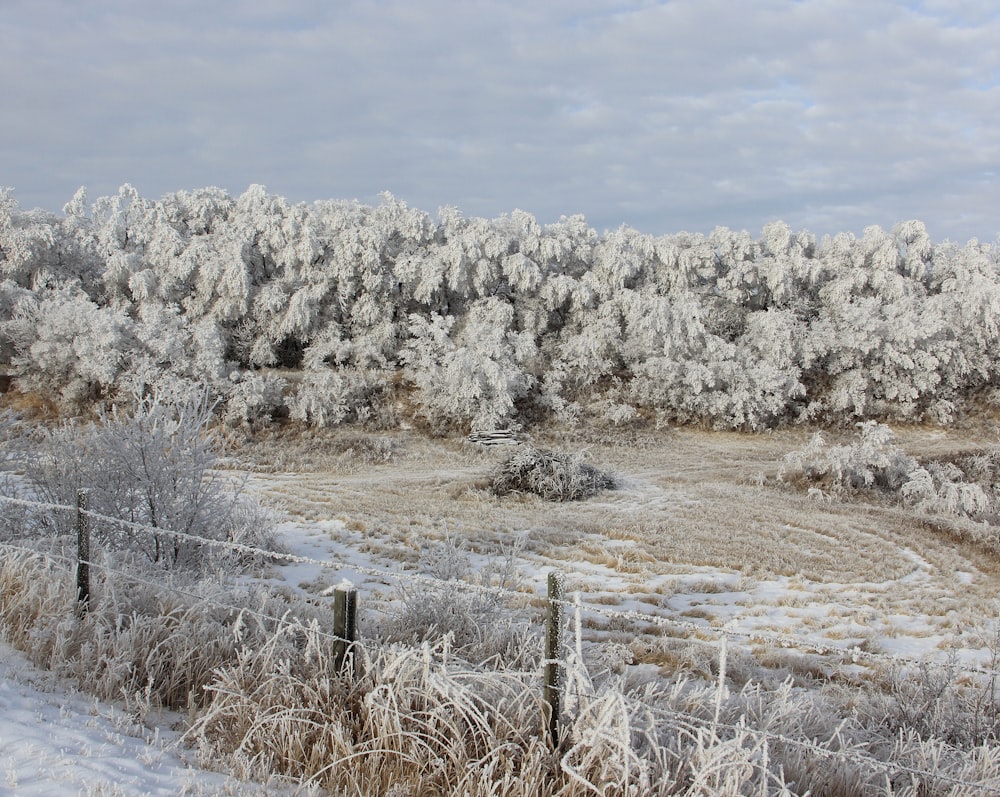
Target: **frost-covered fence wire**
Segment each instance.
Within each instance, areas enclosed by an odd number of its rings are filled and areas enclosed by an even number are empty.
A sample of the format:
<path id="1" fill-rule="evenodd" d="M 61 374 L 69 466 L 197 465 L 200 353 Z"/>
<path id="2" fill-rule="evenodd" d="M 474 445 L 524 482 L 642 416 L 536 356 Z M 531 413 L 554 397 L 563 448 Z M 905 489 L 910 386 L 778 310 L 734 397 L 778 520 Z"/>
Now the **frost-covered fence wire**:
<path id="1" fill-rule="evenodd" d="M 849 664 L 885 662 L 913 666 L 941 666 L 940 660 L 902 656 L 898 654 L 867 651 L 856 647 L 846 648 L 818 643 L 788 634 L 765 633 L 699 624 L 663 615 L 592 604 L 586 606 L 586 613 L 629 623 L 654 625 L 668 631 L 682 631 L 693 635 L 688 641 L 712 647 L 718 646 L 723 638 L 770 645 L 782 649 L 791 649 L 837 659 Z M 167 535 L 177 540 L 229 551 L 267 561 L 318 566 L 328 570 L 348 569 L 352 572 L 380 579 L 387 583 L 401 582 L 481 594 L 492 597 L 502 596 L 523 601 L 526 594 L 495 585 L 482 585 L 459 580 L 447 581 L 424 574 L 393 571 L 357 564 L 341 567 L 338 563 L 280 551 L 271 551 L 233 541 L 209 539 L 185 533 L 131 522 L 85 510 L 85 515 L 91 519 L 141 534 Z M 0 503 L 22 506 L 32 511 L 74 513 L 78 511 L 76 507 L 1 496 Z M 1000 670 L 959 662 L 948 662 L 957 672 L 999 676 Z M 572 611 L 576 604 L 566 601 L 563 605 Z M 713 635 L 715 639 L 703 639 L 704 635 Z M 568 584 L 567 592 L 575 591 Z M 540 588 L 538 595 L 545 594 Z"/>
<path id="2" fill-rule="evenodd" d="M 835 748 L 831 745 L 844 743 L 836 733 L 826 742 L 816 739 L 801 739 L 755 727 L 743 722 L 736 724 L 720 722 L 718 717 L 711 718 L 652 705 L 632 695 L 622 694 L 621 699 L 633 705 L 636 711 L 662 720 L 664 725 L 689 735 L 706 733 L 716 737 L 724 733 L 736 739 L 749 736 L 764 745 L 796 748 L 817 757 L 857 766 L 864 773 L 876 772 L 886 777 L 888 782 L 896 782 L 900 776 L 918 778 L 925 784 L 936 782 L 949 785 L 953 794 L 979 793 L 988 794 L 1000 793 L 1000 781 L 973 782 L 944 773 L 874 758 L 856 746 Z M 247 607 L 224 603 L 202 594 L 196 594 L 173 584 L 162 583 L 128 573 L 98 561 L 88 561 L 88 566 L 133 583 L 257 619 L 277 629 L 298 624 L 298 619 L 287 614 L 277 617 Z M 7 543 L 0 543 L 0 550 L 30 554 L 64 567 L 67 578 L 71 577 L 78 558 Z M 575 696 L 600 702 L 601 696 L 592 687 L 581 690 L 578 682 Z M 333 643 L 342 642 L 342 638 L 313 627 L 310 632 Z M 575 602 L 562 601 L 577 608 L 577 632 L 579 636 L 580 608 L 578 597 Z M 571 748 L 563 757 L 561 766 L 570 768 Z M 533 680 L 532 673 L 520 673 L 527 684 Z"/>
<path id="3" fill-rule="evenodd" d="M 177 585 L 152 580 L 147 576 L 137 576 L 121 569 L 108 566 L 107 563 L 95 560 L 83 562 L 92 569 L 137 585 L 151 588 L 160 592 L 176 596 L 258 620 L 265 624 L 276 628 L 299 622 L 298 618 L 288 614 L 277 616 L 258 611 L 250 607 L 223 602 L 206 595 L 189 591 Z M 0 550 L 39 556 L 54 564 L 64 566 L 69 574 L 79 563 L 79 558 L 9 543 L 0 543 Z M 320 638 L 335 644 L 346 640 L 344 638 L 315 627 L 310 631 Z"/>
<path id="4" fill-rule="evenodd" d="M 674 711 L 650 704 L 635 696 L 622 694 L 622 698 L 651 717 L 659 717 L 667 727 L 685 729 L 687 733 L 701 732 L 716 736 L 721 734 L 735 739 L 751 737 L 761 744 L 766 758 L 766 745 L 793 747 L 816 756 L 858 766 L 863 771 L 881 773 L 890 781 L 903 776 L 947 784 L 962 793 L 997 793 L 998 782 L 973 782 L 937 771 L 879 760 L 856 747 L 833 748 L 835 737 L 825 743 L 817 739 L 801 739 L 755 727 L 743 722 L 732 724 L 686 712 Z M 83 563 L 91 568 L 140 585 L 257 619 L 277 629 L 299 623 L 289 612 L 279 617 L 189 591 L 175 584 L 164 583 L 131 574 L 100 561 L 92 560 Z M 586 610 L 607 616 L 624 617 L 666 628 L 683 628 L 700 632 L 717 631 L 721 642 L 730 636 L 742 636 L 756 640 L 782 642 L 784 647 L 796 646 L 816 650 L 815 645 L 804 645 L 793 637 L 774 637 L 756 634 L 737 634 L 639 612 L 610 610 L 602 607 Z M 79 557 L 42 551 L 22 545 L 0 542 L 0 549 L 33 554 L 63 566 L 69 579 L 74 568 L 80 564 Z M 299 556 L 271 552 L 235 543 L 212 542 L 238 551 L 294 562 L 302 562 L 330 567 L 336 564 Z M 0 502 L 13 503 L 34 511 L 85 512 L 77 508 L 0 496 Z M 566 694 L 596 702 L 602 698 L 589 683 L 575 681 Z M 582 609 L 578 592 L 573 602 L 549 598 L 556 603 L 575 609 L 578 649 L 579 644 Z M 367 568 L 366 572 L 385 578 L 407 579 L 414 575 Z M 343 637 L 314 627 L 311 632 L 334 643 L 347 641 Z M 475 585 L 463 585 L 419 575 L 418 581 L 484 589 Z M 120 524 L 120 520 L 86 512 L 89 519 Z M 164 533 L 163 529 L 126 524 L 132 530 Z M 526 685 L 537 681 L 537 673 L 520 672 Z M 870 657 L 899 661 L 901 657 L 871 654 Z M 990 670 L 963 668 L 968 671 L 990 673 Z M 571 751 L 565 755 L 563 765 L 567 767 Z M 524 596 L 505 589 L 512 596 Z M 922 663 L 915 659 L 904 659 L 909 662 Z"/>

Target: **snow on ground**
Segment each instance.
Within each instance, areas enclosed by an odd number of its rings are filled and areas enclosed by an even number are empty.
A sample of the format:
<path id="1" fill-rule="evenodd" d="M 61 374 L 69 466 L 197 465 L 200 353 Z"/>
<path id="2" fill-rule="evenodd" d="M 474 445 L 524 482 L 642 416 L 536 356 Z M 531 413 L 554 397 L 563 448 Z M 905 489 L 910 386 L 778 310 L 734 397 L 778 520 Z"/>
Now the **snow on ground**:
<path id="1" fill-rule="evenodd" d="M 246 783 L 192 766 L 193 753 L 180 744 L 177 733 L 169 728 L 179 718 L 168 715 L 153 717 L 156 727 L 139 724 L 124 709 L 81 694 L 53 674 L 33 667 L 23 654 L 0 641 L 0 794 L 15 797 L 65 797 L 72 794 L 99 797 L 183 797 L 210 797 L 226 795 L 293 794 L 293 789 Z"/>
<path id="2" fill-rule="evenodd" d="M 773 473 L 785 452 L 803 440 L 673 432 L 660 445 L 636 449 L 620 446 L 593 449 L 590 458 L 613 466 L 621 488 L 575 505 L 542 506 L 530 500 L 493 500 L 479 489 L 489 456 L 446 443 L 401 440 L 394 463 L 374 466 L 315 461 L 306 472 L 254 472 L 249 488 L 286 518 L 280 528 L 282 543 L 292 552 L 330 563 L 329 569 L 295 563 L 277 568 L 278 579 L 316 595 L 346 578 L 359 588 L 362 605 L 390 600 L 408 574 L 428 574 L 426 553 L 450 538 L 464 551 L 472 572 L 520 535 L 528 540 L 516 559 L 523 593 L 544 595 L 547 572 L 554 567 L 566 573 L 569 592 L 579 591 L 588 616 L 624 611 L 661 618 L 730 633 L 800 639 L 807 646 L 943 661 L 956 654 L 962 662 L 981 667 L 989 658 L 982 637 L 995 619 L 982 599 L 994 593 L 994 576 L 947 541 L 933 538 L 895 510 L 810 501 L 796 493 L 764 486 L 764 478 L 747 480 L 746 473 Z"/>
<path id="3" fill-rule="evenodd" d="M 861 517 L 855 507 L 803 503 L 793 495 L 742 485 L 727 475 L 738 449 L 728 450 L 721 469 L 712 470 L 697 439 L 677 436 L 656 470 L 626 472 L 622 489 L 577 506 L 538 507 L 529 501 L 489 502 L 474 487 L 484 464 L 474 459 L 461 468 L 461 452 L 418 453 L 414 462 L 346 472 L 318 469 L 303 473 L 255 473 L 248 486 L 279 516 L 278 537 L 288 552 L 312 561 L 276 564 L 266 577 L 274 583 L 320 597 L 346 579 L 359 589 L 363 604 L 392 602 L 407 574 L 428 574 L 426 553 L 451 538 L 464 551 L 473 572 L 499 553 L 497 546 L 523 536 L 528 545 L 516 555 L 523 593 L 543 595 L 547 571 L 555 566 L 567 573 L 570 591 L 579 591 L 587 616 L 598 616 L 602 609 L 668 618 L 713 631 L 795 637 L 806 644 L 849 651 L 856 646 L 887 655 L 942 660 L 954 651 L 965 664 L 986 664 L 980 620 L 992 620 L 982 596 L 996 594 L 994 575 L 947 544 L 922 535 L 889 512 Z M 191 766 L 192 755 L 168 728 L 176 718 L 156 718 L 157 731 L 135 723 L 122 708 L 100 703 L 67 688 L 50 674 L 37 671 L 18 653 L 0 644 L 0 795 L 169 795 L 282 794 L 281 789 L 243 784 Z M 792 567 L 745 566 L 736 557 L 769 548 Z M 763 521 L 754 508 L 763 494 L 771 504 Z M 709 564 L 733 556 L 732 567 Z M 784 574 L 799 562 L 804 572 Z"/>

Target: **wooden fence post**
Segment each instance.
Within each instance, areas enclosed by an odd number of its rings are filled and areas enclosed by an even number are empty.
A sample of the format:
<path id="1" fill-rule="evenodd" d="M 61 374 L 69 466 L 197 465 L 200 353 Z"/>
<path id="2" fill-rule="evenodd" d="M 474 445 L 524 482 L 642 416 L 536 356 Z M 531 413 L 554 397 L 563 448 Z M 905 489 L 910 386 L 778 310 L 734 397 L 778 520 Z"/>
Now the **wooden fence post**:
<path id="1" fill-rule="evenodd" d="M 86 490 L 81 489 L 77 491 L 77 510 L 76 519 L 78 550 L 77 577 L 77 595 L 80 612 L 85 612 L 89 609 L 90 593 L 90 536 L 89 519 L 86 514 L 88 507 L 88 496 Z"/>
<path id="2" fill-rule="evenodd" d="M 334 634 L 336 638 L 334 645 L 334 662 L 336 671 L 341 674 L 347 665 L 353 672 L 351 649 L 357 637 L 357 589 L 347 584 L 336 588 L 334 592 Z"/>
<path id="3" fill-rule="evenodd" d="M 551 571 L 548 576 L 548 602 L 545 645 L 543 707 L 544 720 L 553 748 L 557 747 L 559 742 L 559 717 L 561 709 L 561 661 L 563 606 L 565 591 L 565 581 L 564 574 L 558 571 Z"/>

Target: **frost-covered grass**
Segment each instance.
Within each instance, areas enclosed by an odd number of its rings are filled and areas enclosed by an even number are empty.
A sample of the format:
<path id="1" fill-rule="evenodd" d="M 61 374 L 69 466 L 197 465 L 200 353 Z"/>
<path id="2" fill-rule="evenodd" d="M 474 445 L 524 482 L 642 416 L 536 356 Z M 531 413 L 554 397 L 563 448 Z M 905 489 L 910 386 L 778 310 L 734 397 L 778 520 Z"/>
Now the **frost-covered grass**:
<path id="1" fill-rule="evenodd" d="M 345 794 L 666 794 L 906 794 L 916 776 L 927 794 L 947 794 L 954 783 L 904 771 L 925 770 L 991 788 L 998 787 L 997 712 L 987 677 L 963 666 L 990 667 L 997 576 L 987 551 L 957 547 L 952 539 L 914 521 L 911 509 L 851 494 L 816 500 L 774 481 L 785 455 L 808 444 L 804 433 L 754 437 L 678 431 L 615 445 L 592 442 L 588 456 L 621 474 L 621 489 L 554 508 L 536 495 L 493 497 L 483 479 L 504 452 L 482 452 L 462 443 L 399 436 L 390 462 L 336 454 L 325 466 L 318 453 L 307 473 L 283 473 L 264 460 L 246 487 L 288 520 L 278 529 L 288 549 L 331 562 L 330 569 L 295 562 L 270 566 L 266 590 L 220 582 L 172 583 L 186 594 L 111 580 L 99 584 L 91 616 L 76 619 L 69 572 L 29 554 L 7 559 L 0 584 L 2 632 L 44 664 L 143 714 L 163 702 L 188 716 L 187 737 L 207 763 L 258 777 L 278 772 Z M 570 634 L 565 742 L 556 755 L 542 742 L 540 698 L 540 574 L 555 565 L 583 595 L 579 654 Z M 347 572 L 361 590 L 362 638 L 357 679 L 349 683 L 332 671 L 326 590 Z M 772 643 L 740 641 L 743 632 L 795 636 L 810 650 L 785 650 Z M 465 581 L 514 589 L 500 601 L 458 588 Z M 915 432 L 898 444 L 948 457 L 948 442 L 926 446 Z M 626 612 L 687 622 L 692 628 L 671 630 Z M 823 646 L 860 651 L 858 660 L 815 652 Z M 925 669 L 881 654 L 932 659 Z M 734 631 L 724 658 L 716 628 Z M 276 460 L 293 465 L 296 451 L 272 449 Z M 437 577 L 444 582 L 407 582 L 407 573 Z M 226 467 L 258 451 L 248 445 Z"/>
<path id="2" fill-rule="evenodd" d="M 772 685 L 749 681 L 740 688 L 729 685 L 726 656 L 719 651 L 717 672 L 704 679 L 681 671 L 663 678 L 648 671 L 601 673 L 592 648 L 568 649 L 563 742 L 551 751 L 540 728 L 539 664 L 509 668 L 502 659 L 478 665 L 454 654 L 447 638 L 417 646 L 364 641 L 356 650 L 354 676 L 337 671 L 322 613 L 294 599 L 277 622 L 262 622 L 259 615 L 277 610 L 274 603 L 220 618 L 217 604 L 238 598 L 203 586 L 184 599 L 182 631 L 176 609 L 160 604 L 165 633 L 134 632 L 140 616 L 108 598 L 122 586 L 108 583 L 90 615 L 79 620 L 69 588 L 70 576 L 37 554 L 6 555 L 0 567 L 2 633 L 21 648 L 49 637 L 53 643 L 31 656 L 94 691 L 124 696 L 123 713 L 138 727 L 155 720 L 161 701 L 186 711 L 183 735 L 203 766 L 222 767 L 238 777 L 272 781 L 278 776 L 336 794 L 436 794 L 580 795 L 588 793 L 654 795 L 822 794 L 826 795 L 905 794 L 916 776 L 927 794 L 948 794 L 954 779 L 994 789 L 1000 782 L 1000 751 L 995 746 L 995 716 L 975 700 L 976 691 L 936 671 L 917 687 L 900 677 L 878 692 L 803 689 L 789 680 Z M 149 664 L 180 654 L 179 667 L 192 652 L 175 649 L 178 635 L 202 648 L 203 677 L 192 677 L 186 699 L 177 688 L 160 689 Z M 132 602 L 146 606 L 153 620 L 162 587 L 132 585 Z M 961 739 L 953 731 L 988 720 L 980 739 Z M 23 763 L 9 766 L 7 778 L 19 779 Z M 886 774 L 896 777 L 897 788 L 886 788 Z"/>

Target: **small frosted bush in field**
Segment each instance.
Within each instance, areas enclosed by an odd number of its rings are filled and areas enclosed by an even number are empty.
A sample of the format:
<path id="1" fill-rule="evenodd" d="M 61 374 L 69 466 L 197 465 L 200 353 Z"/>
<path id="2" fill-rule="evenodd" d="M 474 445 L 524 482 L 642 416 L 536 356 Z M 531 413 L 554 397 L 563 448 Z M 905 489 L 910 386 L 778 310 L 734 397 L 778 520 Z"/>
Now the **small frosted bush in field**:
<path id="1" fill-rule="evenodd" d="M 888 426 L 872 421 L 859 424 L 858 438 L 850 445 L 829 445 L 820 433 L 815 434 L 804 450 L 785 455 L 780 478 L 789 481 L 823 485 L 835 490 L 857 491 L 862 490 L 898 491 L 910 478 L 909 474 L 918 467 L 918 463 L 895 444 L 895 435 Z"/>
<path id="2" fill-rule="evenodd" d="M 259 547 L 271 544 L 266 513 L 242 491 L 242 486 L 217 471 L 217 442 L 209 427 L 214 409 L 205 395 L 200 400 L 170 404 L 154 398 L 137 398 L 130 414 L 114 410 L 100 415 L 97 423 L 88 425 L 69 422 L 40 433 L 24 463 L 25 474 L 39 497 L 53 504 L 75 507 L 78 490 L 86 490 L 89 510 L 124 523 L 92 521 L 92 533 L 97 543 L 109 550 L 127 551 L 145 558 L 158 568 L 197 568 L 223 562 L 222 546 L 205 545 L 200 542 L 233 542 Z M 71 511 L 55 515 L 56 532 L 69 532 L 73 519 Z"/>
<path id="3" fill-rule="evenodd" d="M 834 491 L 874 490 L 894 495 L 904 503 L 929 512 L 966 518 L 995 525 L 1000 524 L 1000 505 L 995 488 L 1000 480 L 1000 451 L 959 456 L 953 460 L 931 461 L 921 464 L 896 445 L 892 431 L 885 425 L 870 421 L 860 425 L 858 439 L 850 445 L 829 445 L 818 432 L 803 450 L 788 454 L 784 459 L 781 477 L 787 481 L 823 486 Z"/>
<path id="4" fill-rule="evenodd" d="M 520 446 L 511 456 L 494 470 L 491 481 L 491 491 L 500 497 L 511 493 L 530 493 L 552 501 L 584 500 L 603 490 L 615 488 L 615 480 L 611 475 L 583 462 L 580 455 L 540 449 L 530 446 Z"/>
<path id="5" fill-rule="evenodd" d="M 960 458 L 953 462 L 929 462 L 911 472 L 908 480 L 902 487 L 903 498 L 909 503 L 925 510 L 966 518 L 995 525 L 1000 524 L 1000 503 L 996 494 L 996 467 L 998 455 L 994 453 Z"/>

